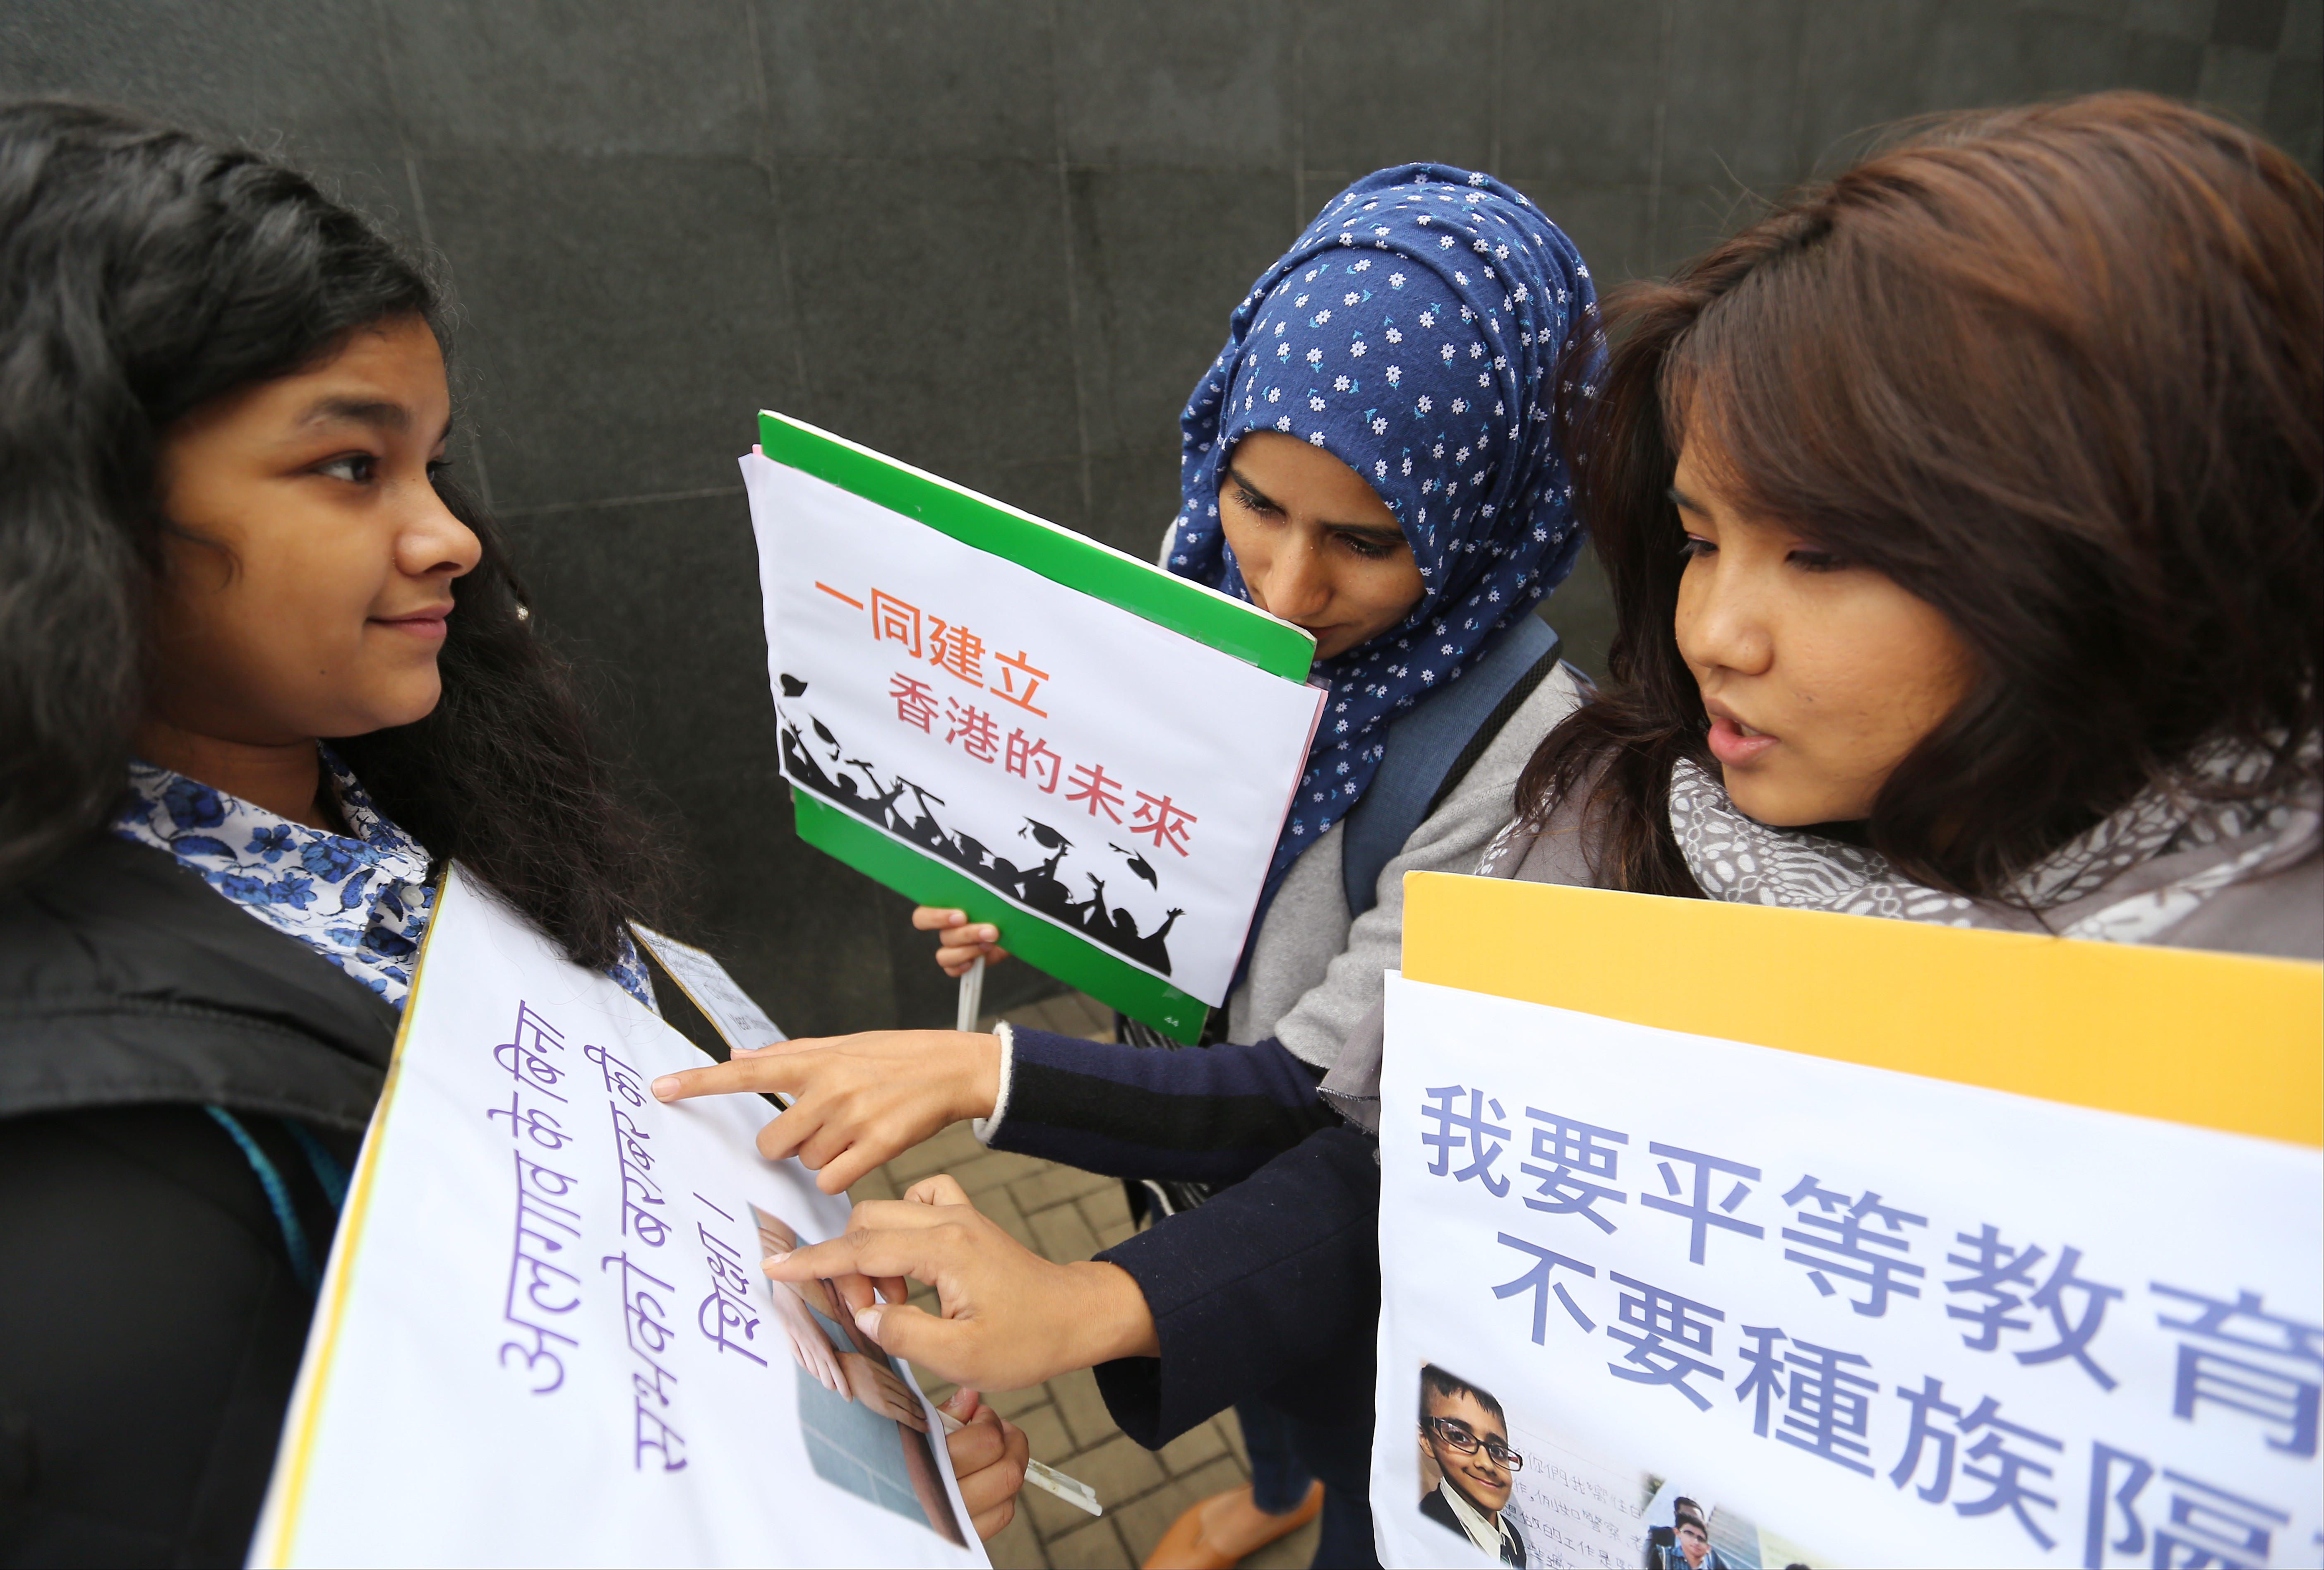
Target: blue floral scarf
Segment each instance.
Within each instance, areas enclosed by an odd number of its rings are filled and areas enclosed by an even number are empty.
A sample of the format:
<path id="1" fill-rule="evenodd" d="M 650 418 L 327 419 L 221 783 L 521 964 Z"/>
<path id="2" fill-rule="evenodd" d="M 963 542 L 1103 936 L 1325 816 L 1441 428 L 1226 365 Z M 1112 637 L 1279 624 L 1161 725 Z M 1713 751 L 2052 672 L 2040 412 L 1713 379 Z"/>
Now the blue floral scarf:
<path id="1" fill-rule="evenodd" d="M 117 836 L 167 851 L 245 912 L 302 943 L 399 1009 L 409 994 L 412 970 L 433 907 L 429 854 L 381 813 L 341 759 L 327 744 L 319 750 L 352 835 L 343 836 L 307 827 L 166 769 L 135 761 L 131 767 L 128 792 L 112 827 Z M 624 937 L 622 956 L 608 974 L 649 1008 L 655 1006 L 649 980 L 632 945 Z"/>

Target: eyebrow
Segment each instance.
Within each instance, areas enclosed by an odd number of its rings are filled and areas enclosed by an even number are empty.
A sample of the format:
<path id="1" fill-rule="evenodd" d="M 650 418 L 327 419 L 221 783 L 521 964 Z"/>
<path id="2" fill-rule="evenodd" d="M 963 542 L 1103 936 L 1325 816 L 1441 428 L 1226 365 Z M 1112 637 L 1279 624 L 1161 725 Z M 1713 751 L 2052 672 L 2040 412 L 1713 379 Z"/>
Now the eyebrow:
<path id="1" fill-rule="evenodd" d="M 1320 526 L 1333 531 L 1360 535 L 1379 540 L 1405 543 L 1405 536 L 1400 526 L 1355 522 L 1324 522 Z M 1230 466 L 1227 471 L 1230 478 L 1259 504 L 1281 511 L 1281 507 L 1238 470 Z"/>
<path id="2" fill-rule="evenodd" d="M 1670 501 L 1682 511 L 1702 513 L 1707 513 L 1708 510 L 1703 504 L 1683 491 L 1676 485 L 1667 487 L 1667 494 Z"/>
<path id="3" fill-rule="evenodd" d="M 300 427 L 327 424 L 351 423 L 401 432 L 408 430 L 412 423 L 410 409 L 389 400 L 327 396 L 308 406 L 296 421 Z"/>

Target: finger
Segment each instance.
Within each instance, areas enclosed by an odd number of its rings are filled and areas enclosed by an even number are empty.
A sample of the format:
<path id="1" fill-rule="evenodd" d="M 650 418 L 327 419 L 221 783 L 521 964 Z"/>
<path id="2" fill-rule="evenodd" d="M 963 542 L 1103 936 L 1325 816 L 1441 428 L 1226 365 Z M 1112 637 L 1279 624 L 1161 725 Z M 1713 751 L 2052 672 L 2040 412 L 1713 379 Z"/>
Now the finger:
<path id="1" fill-rule="evenodd" d="M 892 1208 L 916 1210 L 927 1220 L 919 1225 L 856 1226 L 839 1238 L 785 1253 L 769 1255 L 761 1269 L 771 1280 L 801 1282 L 841 1279 L 852 1275 L 881 1278 L 908 1277 L 934 1284 L 936 1274 L 958 1257 L 960 1238 L 941 1229 L 947 1219 L 928 1207 L 896 1205 Z M 859 1213 L 874 1206 L 858 1206 Z"/>
<path id="2" fill-rule="evenodd" d="M 779 1055 L 819 1048 L 829 1044 L 825 1039 L 784 1039 L 754 1045 L 737 1046 L 733 1050 L 742 1053 L 765 1055 Z"/>
<path id="3" fill-rule="evenodd" d="M 939 1408 L 964 1424 L 973 1421 L 980 1403 L 980 1392 L 973 1388 L 964 1386 L 958 1388 L 942 1402 L 938 1403 Z"/>
<path id="4" fill-rule="evenodd" d="M 890 1303 L 908 1300 L 908 1288 L 904 1278 L 899 1277 L 878 1278 L 873 1283 L 881 1299 Z"/>
<path id="5" fill-rule="evenodd" d="M 969 923 L 945 929 L 939 933 L 939 943 L 948 948 L 970 947 L 980 950 L 999 940 L 999 928 L 989 923 Z"/>
<path id="6" fill-rule="evenodd" d="M 856 1315 L 858 1327 L 887 1353 L 909 1362 L 942 1378 L 960 1383 L 982 1382 L 982 1360 L 977 1356 L 979 1337 L 971 1323 L 942 1318 L 908 1305 L 889 1305 L 867 1309 Z"/>
<path id="7" fill-rule="evenodd" d="M 847 1313 L 852 1316 L 857 1310 L 874 1306 L 878 1299 L 872 1295 L 871 1280 L 862 1276 L 844 1276 L 827 1279 L 825 1284 L 836 1295 Z"/>
<path id="8" fill-rule="evenodd" d="M 924 1230 L 953 1226 L 960 1218 L 927 1203 L 908 1198 L 897 1200 L 867 1200 L 855 1205 L 850 1215 L 850 1228 Z M 952 1204 L 974 1208 L 956 1181 L 945 1174 L 935 1178 L 924 1179 L 915 1188 L 940 1182 L 956 1197 Z"/>
<path id="9" fill-rule="evenodd" d="M 965 1496 L 971 1475 L 1001 1463 L 1006 1456 L 1006 1437 L 998 1421 L 976 1422 L 972 1413 L 960 1428 L 947 1436 L 947 1448 Z M 972 1501 L 972 1510 L 996 1502 L 991 1497 Z"/>
<path id="10" fill-rule="evenodd" d="M 1013 1520 L 1016 1506 L 1016 1496 L 1012 1495 L 1001 1505 L 983 1514 L 971 1514 L 971 1523 L 981 1541 L 988 1542 Z"/>
<path id="11" fill-rule="evenodd" d="M 756 1145 L 761 1155 L 770 1160 L 780 1160 L 799 1153 L 799 1148 L 823 1131 L 824 1122 L 820 1107 L 800 1100 L 763 1125 L 756 1138 Z"/>
<path id="12" fill-rule="evenodd" d="M 802 1151 L 802 1163 L 817 1171 L 816 1185 L 823 1193 L 833 1195 L 842 1194 L 876 1168 L 911 1148 L 906 1141 L 890 1138 L 859 1138 L 855 1142 L 820 1163 L 807 1159 L 807 1154 Z"/>
<path id="13" fill-rule="evenodd" d="M 973 1201 L 956 1179 L 949 1174 L 938 1174 L 914 1184 L 907 1190 L 904 1202 L 931 1206 L 964 1205 L 974 1208 Z"/>
<path id="14" fill-rule="evenodd" d="M 1021 1430 L 1000 1418 L 985 1407 L 977 1418 L 950 1436 L 949 1444 L 964 1502 L 981 1538 L 990 1538 L 1012 1519 L 1029 1460 L 1029 1443 Z M 992 1442 L 987 1435 L 1000 1437 L 999 1454 L 985 1459 L 986 1448 Z M 964 1451 L 973 1460 L 972 1464 L 963 1464 Z"/>
<path id="15" fill-rule="evenodd" d="M 883 1373 L 876 1382 L 885 1403 L 886 1414 L 899 1423 L 925 1435 L 928 1430 L 928 1423 L 924 1408 L 911 1395 L 908 1387 L 893 1375 Z"/>
<path id="16" fill-rule="evenodd" d="M 652 1082 L 652 1094 L 665 1103 L 705 1095 L 772 1091 L 794 1092 L 803 1087 L 803 1071 L 795 1060 L 798 1053 L 816 1042 L 784 1042 L 785 1051 L 759 1051 L 719 1064 L 659 1076 Z"/>
<path id="17" fill-rule="evenodd" d="M 956 928 L 968 921 L 965 912 L 956 909 L 919 906 L 913 910 L 911 919 L 913 927 L 920 930 L 936 930 L 948 928 Z"/>
<path id="18" fill-rule="evenodd" d="M 848 1392 L 844 1374 L 825 1345 L 819 1355 L 803 1364 L 828 1390 L 844 1395 Z"/>
<path id="19" fill-rule="evenodd" d="M 988 957 L 991 947 L 984 942 L 942 946 L 936 952 L 936 958 L 939 965 L 947 969 L 964 967 L 978 959 Z"/>

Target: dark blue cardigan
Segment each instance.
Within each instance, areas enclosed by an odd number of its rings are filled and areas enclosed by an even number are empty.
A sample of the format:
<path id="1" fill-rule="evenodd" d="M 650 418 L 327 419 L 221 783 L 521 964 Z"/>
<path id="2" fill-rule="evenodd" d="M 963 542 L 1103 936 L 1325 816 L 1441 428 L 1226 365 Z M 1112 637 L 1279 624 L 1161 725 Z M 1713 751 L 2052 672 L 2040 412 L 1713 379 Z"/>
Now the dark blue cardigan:
<path id="1" fill-rule="evenodd" d="M 1205 1205 L 1167 1219 L 1096 1257 L 1126 1270 L 1140 1285 L 1158 1331 L 1159 1358 L 1117 1360 L 1094 1371 L 1116 1424 L 1143 1445 L 1157 1447 L 1236 1401 L 1259 1397 L 1305 1421 L 1370 1427 L 1379 1289 L 1377 1233 L 1379 1175 L 1373 1140 L 1344 1124 L 1316 1095 L 1319 1072 L 1275 1042 L 1171 1050 L 1115 1046 L 1017 1028 L 1008 1107 L 991 1145 L 1108 1175 L 1233 1184 Z"/>

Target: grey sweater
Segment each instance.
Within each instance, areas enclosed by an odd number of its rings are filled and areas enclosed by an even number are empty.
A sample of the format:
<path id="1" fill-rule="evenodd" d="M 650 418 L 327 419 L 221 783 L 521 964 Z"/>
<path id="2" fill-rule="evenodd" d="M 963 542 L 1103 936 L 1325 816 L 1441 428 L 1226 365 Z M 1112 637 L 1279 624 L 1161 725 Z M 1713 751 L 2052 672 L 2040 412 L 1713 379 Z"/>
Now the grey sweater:
<path id="1" fill-rule="evenodd" d="M 1582 697 L 1572 672 L 1561 664 L 1541 681 L 1438 808 L 1416 828 L 1379 874 L 1375 907 L 1352 921 L 1344 891 L 1342 827 L 1335 825 L 1294 864 L 1261 924 L 1245 983 L 1228 1001 L 1228 1040 L 1249 1043 L 1275 1038 L 1296 1057 L 1318 1067 L 1330 1068 L 1351 1030 L 1382 1002 L 1384 972 L 1400 965 L 1404 874 L 1412 871 L 1473 873 L 1487 845 L 1510 818 L 1517 777 L 1545 735 L 1578 706 Z"/>

